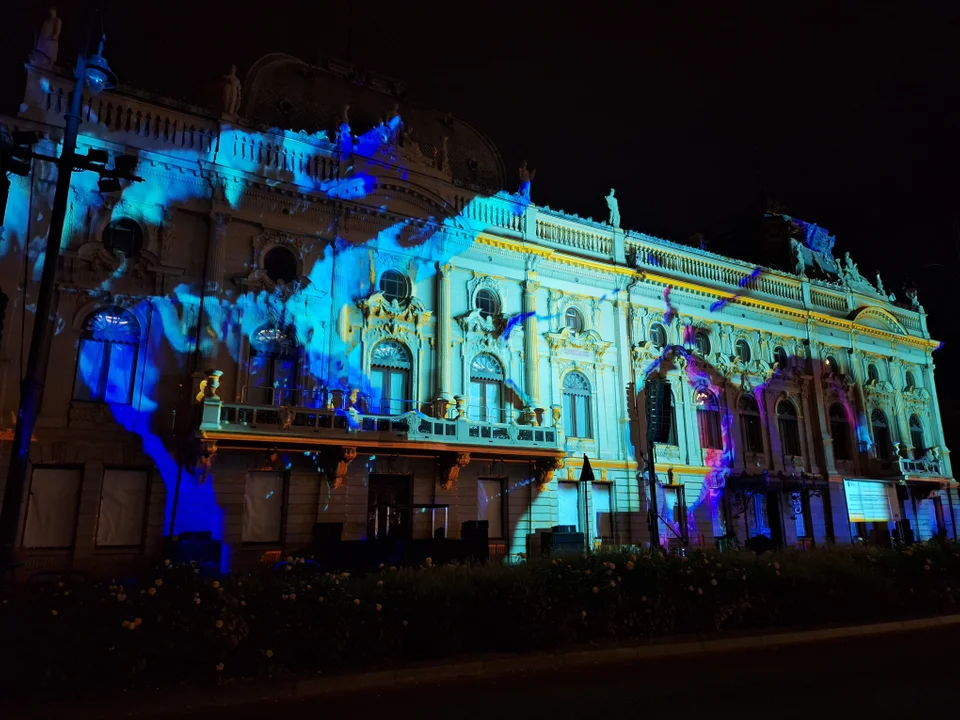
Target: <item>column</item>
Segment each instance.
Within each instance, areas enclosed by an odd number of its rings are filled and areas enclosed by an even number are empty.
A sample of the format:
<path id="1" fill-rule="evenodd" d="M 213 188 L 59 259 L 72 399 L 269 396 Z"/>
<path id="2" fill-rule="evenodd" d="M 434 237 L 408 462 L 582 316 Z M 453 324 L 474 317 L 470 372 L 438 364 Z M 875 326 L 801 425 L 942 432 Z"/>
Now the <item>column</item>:
<path id="1" fill-rule="evenodd" d="M 451 359 L 450 355 L 451 341 L 451 280 L 450 276 L 454 268 L 453 264 L 445 263 L 437 263 L 437 320 L 436 391 L 435 408 L 437 417 L 446 417 L 448 407 L 452 400 L 451 389 Z"/>
<path id="2" fill-rule="evenodd" d="M 627 379 L 624 372 L 631 366 L 629 342 L 626 337 L 625 305 L 619 298 L 622 291 L 617 294 L 612 303 L 613 312 L 615 355 L 616 359 L 614 367 L 616 395 L 616 399 L 618 447 L 621 458 L 628 459 L 633 455 L 628 436 L 629 422 L 629 411 L 626 405 L 627 399 Z"/>
<path id="3" fill-rule="evenodd" d="M 870 446 L 873 442 L 872 431 L 870 424 L 870 419 L 866 411 L 866 403 L 863 388 L 864 376 L 860 358 L 856 351 L 856 331 L 851 331 L 850 371 L 854 378 L 857 419 L 854 429 L 855 436 L 854 440 L 857 445 L 858 472 L 866 472 L 870 467 Z"/>
<path id="4" fill-rule="evenodd" d="M 811 354 L 809 371 L 815 394 L 816 413 L 815 418 L 818 427 L 814 427 L 814 415 L 806 402 L 808 393 L 804 391 L 805 409 L 808 419 L 805 423 L 810 441 L 815 436 L 820 438 L 820 443 L 810 445 L 810 458 L 811 465 L 817 463 L 822 452 L 822 466 L 828 474 L 832 475 L 836 473 L 836 466 L 833 449 L 833 440 L 829 430 L 825 394 L 823 389 L 822 370 L 819 360 L 822 344 L 811 342 L 811 349 L 816 348 Z M 817 471 L 811 466 L 812 472 Z"/>
<path id="5" fill-rule="evenodd" d="M 221 318 L 221 298 L 226 250 L 226 238 L 227 230 L 232 218 L 229 214 L 218 211 L 212 211 L 210 217 L 205 274 L 203 281 L 203 290 L 201 294 L 203 305 L 201 310 L 202 318 L 198 331 L 200 335 L 200 352 L 207 365 L 215 366 L 218 359 L 221 338 L 217 333 Z"/>
<path id="6" fill-rule="evenodd" d="M 539 363 L 538 340 L 536 310 L 536 294 L 541 284 L 536 279 L 536 273 L 528 272 L 527 279 L 522 283 L 523 293 L 523 315 L 525 370 L 525 388 L 527 405 L 525 412 L 528 424 L 534 424 L 536 420 L 535 409 L 540 408 L 539 393 Z"/>
<path id="7" fill-rule="evenodd" d="M 931 362 L 922 368 L 923 385 L 931 395 L 932 413 L 935 422 L 931 428 L 933 432 L 929 442 L 931 447 L 940 447 L 941 457 L 941 474 L 946 477 L 952 477 L 949 450 L 946 446 L 943 434 L 942 422 L 934 376 L 935 365 Z"/>

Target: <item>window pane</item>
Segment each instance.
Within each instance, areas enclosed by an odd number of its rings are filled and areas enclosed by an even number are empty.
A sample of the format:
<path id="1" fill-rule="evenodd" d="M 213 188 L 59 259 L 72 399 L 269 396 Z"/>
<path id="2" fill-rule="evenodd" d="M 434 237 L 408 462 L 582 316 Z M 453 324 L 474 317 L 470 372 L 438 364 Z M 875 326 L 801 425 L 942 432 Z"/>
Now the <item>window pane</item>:
<path id="1" fill-rule="evenodd" d="M 253 472 L 247 474 L 244 498 L 244 508 L 242 530 L 242 541 L 251 543 L 266 542 L 276 543 L 280 541 L 283 497 L 283 477 L 281 473 Z"/>
<path id="2" fill-rule="evenodd" d="M 503 482 L 498 479 L 480 479 L 478 483 L 478 498 L 479 504 L 478 519 L 488 521 L 488 537 L 492 539 L 503 538 Z"/>
<path id="3" fill-rule="evenodd" d="M 23 541 L 24 548 L 68 548 L 74 545 L 78 499 L 81 480 L 81 471 L 74 469 L 52 468 L 35 468 L 32 474 L 28 499 L 27 518 Z"/>
<path id="4" fill-rule="evenodd" d="M 585 438 L 590 437 L 589 408 L 589 398 L 578 394 L 575 398 L 575 424 L 576 436 Z"/>
<path id="5" fill-rule="evenodd" d="M 389 373 L 390 381 L 389 395 L 390 399 L 389 408 L 389 413 L 393 415 L 400 414 L 407 410 L 405 373 L 397 371 L 393 371 Z"/>
<path id="6" fill-rule="evenodd" d="M 612 538 L 611 488 L 609 484 L 595 483 L 592 485 L 595 516 L 595 532 L 598 537 L 605 538 Z"/>
<path id="7" fill-rule="evenodd" d="M 575 437 L 575 428 L 573 396 L 570 394 L 563 394 L 563 410 L 564 432 L 567 436 Z"/>
<path id="8" fill-rule="evenodd" d="M 499 422 L 500 391 L 500 387 L 498 383 L 488 382 L 485 385 L 486 395 L 485 399 L 486 415 L 487 422 Z"/>
<path id="9" fill-rule="evenodd" d="M 97 533 L 96 546 L 137 546 L 141 544 L 147 491 L 148 476 L 147 471 L 107 469 L 104 474 L 98 517 Z"/>
<path id="10" fill-rule="evenodd" d="M 371 372 L 370 385 L 372 412 L 375 414 L 383 414 L 388 409 L 388 402 L 384 396 L 384 386 L 386 370 L 374 368 Z"/>
<path id="11" fill-rule="evenodd" d="M 82 401 L 92 401 L 100 399 L 100 380 L 102 372 L 105 351 L 107 344 L 96 340 L 84 339 L 80 343 L 74 393 L 74 399 Z"/>
<path id="12" fill-rule="evenodd" d="M 562 482 L 558 484 L 559 493 L 559 525 L 572 526 L 579 532 L 579 489 L 576 483 Z"/>
<path id="13" fill-rule="evenodd" d="M 109 345 L 109 361 L 104 398 L 107 403 L 129 404 L 131 398 L 136 356 L 136 347 L 132 345 L 114 343 Z"/>

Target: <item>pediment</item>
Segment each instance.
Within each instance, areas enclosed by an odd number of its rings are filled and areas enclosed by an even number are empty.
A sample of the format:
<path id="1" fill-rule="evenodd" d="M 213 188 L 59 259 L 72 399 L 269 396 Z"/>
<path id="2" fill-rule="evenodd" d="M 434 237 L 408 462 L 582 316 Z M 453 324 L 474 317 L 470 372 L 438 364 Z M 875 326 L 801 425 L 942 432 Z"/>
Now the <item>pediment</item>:
<path id="1" fill-rule="evenodd" d="M 874 307 L 866 307 L 858 310 L 853 313 L 850 319 L 856 324 L 880 330 L 886 332 L 901 335 L 906 335 L 908 334 L 902 324 L 890 313 L 880 308 Z"/>

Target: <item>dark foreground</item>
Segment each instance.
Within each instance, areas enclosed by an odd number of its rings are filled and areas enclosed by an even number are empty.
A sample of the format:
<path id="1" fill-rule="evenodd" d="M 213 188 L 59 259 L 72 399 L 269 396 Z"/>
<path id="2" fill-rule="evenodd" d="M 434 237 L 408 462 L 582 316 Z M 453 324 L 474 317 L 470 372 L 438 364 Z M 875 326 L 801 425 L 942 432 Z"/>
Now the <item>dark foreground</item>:
<path id="1" fill-rule="evenodd" d="M 960 705 L 960 627 L 951 627 L 772 649 L 715 654 L 649 662 L 590 666 L 576 670 L 402 686 L 391 689 L 248 706 L 192 711 L 185 707 L 172 718 L 214 720 L 248 720 L 282 716 L 286 720 L 323 716 L 355 719 L 397 717 L 447 717 L 462 720 L 502 718 L 585 718 L 624 712 L 624 717 L 664 713 L 662 717 L 768 717 L 787 718 L 836 717 L 853 710 L 856 717 L 935 717 Z M 125 716 L 138 717 L 146 708 L 129 707 Z M 97 717 L 79 711 L 71 717 Z"/>

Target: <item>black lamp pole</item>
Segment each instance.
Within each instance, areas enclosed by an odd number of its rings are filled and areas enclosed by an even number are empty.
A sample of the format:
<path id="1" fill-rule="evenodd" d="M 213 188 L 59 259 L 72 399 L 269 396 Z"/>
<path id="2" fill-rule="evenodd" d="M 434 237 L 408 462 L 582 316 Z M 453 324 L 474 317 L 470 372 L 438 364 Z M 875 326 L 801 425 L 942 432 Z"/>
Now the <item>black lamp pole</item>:
<path id="1" fill-rule="evenodd" d="M 20 511 L 30 462 L 29 455 L 30 443 L 43 398 L 45 379 L 48 370 L 51 348 L 56 326 L 55 284 L 70 187 L 74 166 L 88 56 L 92 45 L 99 12 L 99 2 L 92 0 L 88 9 L 85 29 L 78 55 L 69 110 L 65 115 L 65 128 L 62 152 L 59 159 L 56 189 L 51 214 L 26 373 L 21 383 L 19 408 L 0 516 L 0 570 L 8 574 L 14 570 Z"/>

